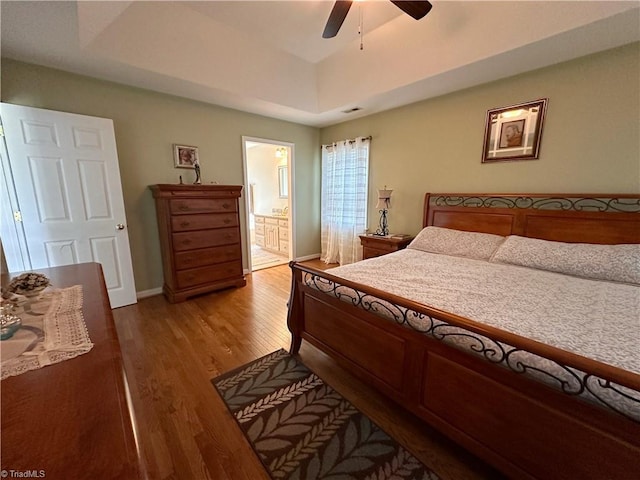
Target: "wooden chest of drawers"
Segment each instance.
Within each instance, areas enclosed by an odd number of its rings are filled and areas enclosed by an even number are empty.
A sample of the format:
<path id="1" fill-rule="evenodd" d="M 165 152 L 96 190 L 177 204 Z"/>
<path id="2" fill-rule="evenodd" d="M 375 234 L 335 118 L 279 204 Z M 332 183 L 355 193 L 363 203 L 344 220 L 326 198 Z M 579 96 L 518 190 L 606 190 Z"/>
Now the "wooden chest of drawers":
<path id="1" fill-rule="evenodd" d="M 163 292 L 169 301 L 173 303 L 182 301 L 191 296 L 233 286 L 237 287 L 247 285 L 243 273 L 239 213 L 239 199 L 243 186 L 205 185 L 173 185 L 163 184 L 150 186 L 155 199 L 162 253 L 164 278 Z"/>

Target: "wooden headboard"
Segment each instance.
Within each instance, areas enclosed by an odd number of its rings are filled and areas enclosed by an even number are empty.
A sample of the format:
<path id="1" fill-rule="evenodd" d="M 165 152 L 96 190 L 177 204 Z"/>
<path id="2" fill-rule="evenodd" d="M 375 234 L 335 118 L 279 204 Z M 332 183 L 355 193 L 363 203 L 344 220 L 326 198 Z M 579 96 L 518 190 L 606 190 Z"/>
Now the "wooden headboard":
<path id="1" fill-rule="evenodd" d="M 640 195 L 626 194 L 479 194 L 457 193 L 431 194 L 426 193 L 423 226 L 436 226 L 460 230 L 490 233 L 501 235 L 517 235 L 555 241 L 606 244 L 631 243 L 640 243 Z"/>

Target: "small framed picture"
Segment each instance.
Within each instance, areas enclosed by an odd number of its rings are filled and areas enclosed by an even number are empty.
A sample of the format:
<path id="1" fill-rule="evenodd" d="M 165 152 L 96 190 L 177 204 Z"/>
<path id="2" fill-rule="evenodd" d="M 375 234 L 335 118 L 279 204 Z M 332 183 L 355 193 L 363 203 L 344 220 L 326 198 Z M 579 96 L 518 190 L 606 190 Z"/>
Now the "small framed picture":
<path id="1" fill-rule="evenodd" d="M 186 168 L 195 169 L 195 165 L 199 164 L 198 151 L 198 147 L 190 146 L 174 144 L 173 146 L 174 154 L 175 168 Z"/>
<path id="2" fill-rule="evenodd" d="M 516 105 L 489 110 L 486 117 L 485 136 L 482 160 L 483 163 L 516 160 L 526 160 L 539 158 L 539 151 L 541 139 L 543 122 L 547 105 L 547 99 L 540 99 L 535 101 Z"/>

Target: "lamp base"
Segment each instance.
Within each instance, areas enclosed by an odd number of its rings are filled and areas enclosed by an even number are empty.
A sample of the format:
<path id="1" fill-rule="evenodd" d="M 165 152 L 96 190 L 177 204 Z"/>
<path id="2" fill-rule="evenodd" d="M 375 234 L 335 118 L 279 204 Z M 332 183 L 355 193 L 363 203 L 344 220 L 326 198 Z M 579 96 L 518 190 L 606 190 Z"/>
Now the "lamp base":
<path id="1" fill-rule="evenodd" d="M 379 228 L 376 230 L 375 235 L 380 236 L 388 236 L 389 234 L 388 224 L 387 219 L 387 209 L 384 209 L 380 210 L 380 215 Z"/>

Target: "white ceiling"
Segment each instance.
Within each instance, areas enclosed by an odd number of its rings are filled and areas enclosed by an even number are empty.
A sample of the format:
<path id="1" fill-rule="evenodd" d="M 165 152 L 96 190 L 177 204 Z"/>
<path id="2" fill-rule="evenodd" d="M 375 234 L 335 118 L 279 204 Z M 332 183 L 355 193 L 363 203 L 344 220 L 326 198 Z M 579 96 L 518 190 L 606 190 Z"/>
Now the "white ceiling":
<path id="1" fill-rule="evenodd" d="M 417 22 L 386 0 L 354 3 L 337 37 L 323 40 L 321 35 L 333 1 L 214 1 L 154 2 L 110 1 L 22 2 L 2 0 L 0 7 L 2 56 L 313 126 L 325 126 L 640 40 L 640 1 L 432 1 L 434 7 L 426 17 Z M 358 25 L 362 16 L 364 49 L 359 49 Z M 357 112 L 347 114 L 342 111 L 361 106 Z"/>

